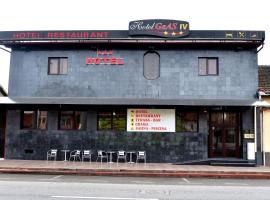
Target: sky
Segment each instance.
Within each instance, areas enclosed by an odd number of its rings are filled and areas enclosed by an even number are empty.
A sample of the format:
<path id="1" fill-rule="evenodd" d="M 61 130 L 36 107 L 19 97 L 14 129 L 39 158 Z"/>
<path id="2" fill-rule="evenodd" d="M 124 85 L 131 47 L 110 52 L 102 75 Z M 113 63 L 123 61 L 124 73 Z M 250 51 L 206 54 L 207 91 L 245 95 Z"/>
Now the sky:
<path id="1" fill-rule="evenodd" d="M 132 1 L 126 0 L 50 0 L 43 1 L 33 0 L 1 0 L 0 9 L 0 31 L 35 30 L 127 30 L 129 21 L 144 19 L 171 19 L 188 21 L 190 25 L 190 30 L 263 30 L 267 33 L 264 48 L 258 53 L 258 64 L 263 65 L 270 65 L 270 34 L 270 21 L 269 0 L 226 0 L 222 1 L 218 0 L 135 0 Z M 0 49 L 0 84 L 8 91 L 8 81 L 10 54 Z"/>

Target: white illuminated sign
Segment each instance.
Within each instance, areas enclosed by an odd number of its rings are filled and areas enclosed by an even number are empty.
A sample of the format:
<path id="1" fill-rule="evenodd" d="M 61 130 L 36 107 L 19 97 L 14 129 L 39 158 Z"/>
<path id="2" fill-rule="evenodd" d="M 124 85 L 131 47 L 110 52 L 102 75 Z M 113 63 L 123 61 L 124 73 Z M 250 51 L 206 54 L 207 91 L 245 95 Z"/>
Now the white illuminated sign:
<path id="1" fill-rule="evenodd" d="M 127 131 L 134 132 L 175 132 L 175 110 L 173 109 L 128 109 L 127 112 Z"/>

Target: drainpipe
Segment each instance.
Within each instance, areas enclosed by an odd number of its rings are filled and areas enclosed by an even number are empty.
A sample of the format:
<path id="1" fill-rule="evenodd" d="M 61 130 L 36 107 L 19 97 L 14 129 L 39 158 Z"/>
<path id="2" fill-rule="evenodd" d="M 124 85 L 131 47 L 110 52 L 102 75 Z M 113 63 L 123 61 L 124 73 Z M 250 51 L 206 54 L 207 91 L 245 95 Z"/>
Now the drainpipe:
<path id="1" fill-rule="evenodd" d="M 255 106 L 254 109 L 254 141 L 255 145 L 254 143 L 255 153 L 255 158 L 256 160 L 257 146 L 257 127 L 256 129 L 257 125 L 257 122 L 256 117 L 257 119 L 256 110 L 257 106 Z"/>
<path id="2" fill-rule="evenodd" d="M 254 111 L 254 130 L 255 136 L 254 140 L 255 144 L 254 143 L 255 149 L 255 156 L 256 164 L 259 165 L 263 165 L 264 162 L 263 159 L 264 158 L 262 150 L 262 137 L 261 130 L 260 113 L 260 107 L 255 106 Z"/>
<path id="3" fill-rule="evenodd" d="M 263 160 L 263 164 L 265 167 L 265 158 L 264 143 L 264 111 L 262 111 L 261 116 L 261 132 L 262 142 L 262 146 Z"/>

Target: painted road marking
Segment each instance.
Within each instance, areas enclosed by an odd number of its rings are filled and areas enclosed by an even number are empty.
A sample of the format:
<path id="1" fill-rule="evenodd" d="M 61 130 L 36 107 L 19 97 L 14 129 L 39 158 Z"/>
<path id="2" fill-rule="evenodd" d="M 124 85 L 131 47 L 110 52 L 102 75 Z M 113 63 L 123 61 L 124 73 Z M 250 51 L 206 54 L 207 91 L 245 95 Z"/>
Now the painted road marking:
<path id="1" fill-rule="evenodd" d="M 86 179 L 88 180 L 82 180 L 82 181 L 90 183 L 110 183 L 110 181 L 96 180 L 90 180 Z"/>
<path id="2" fill-rule="evenodd" d="M 44 181 L 45 180 L 46 181 L 55 180 L 60 178 L 64 176 L 62 175 L 58 175 L 60 176 L 56 176 L 51 178 L 43 179 L 38 179 Z"/>
<path id="3" fill-rule="evenodd" d="M 145 184 L 154 184 L 156 182 L 152 182 L 148 181 L 150 182 L 144 181 L 129 181 L 132 183 Z"/>
<path id="4" fill-rule="evenodd" d="M 61 198 L 68 199 L 66 198 L 71 199 L 94 199 L 109 200 L 160 200 L 158 199 L 141 198 L 126 198 L 110 197 L 91 197 L 75 196 L 51 196 L 51 198 Z"/>
<path id="5" fill-rule="evenodd" d="M 58 175 L 60 176 L 56 176 L 52 178 L 50 179 L 52 180 L 57 179 L 62 177 L 64 175 Z"/>
<path id="6" fill-rule="evenodd" d="M 223 183 L 226 185 L 230 185 L 243 186 L 247 186 L 250 184 L 242 183 L 236 183 L 228 182 Z"/>
<path id="7" fill-rule="evenodd" d="M 193 185 L 203 185 L 203 183 L 199 182 L 192 182 L 185 178 L 182 178 L 183 181 L 188 184 Z M 179 182 L 179 184 L 183 184 L 183 182 Z"/>
<path id="8" fill-rule="evenodd" d="M 184 178 L 182 178 L 183 181 L 189 184 L 191 183 L 188 179 Z"/>

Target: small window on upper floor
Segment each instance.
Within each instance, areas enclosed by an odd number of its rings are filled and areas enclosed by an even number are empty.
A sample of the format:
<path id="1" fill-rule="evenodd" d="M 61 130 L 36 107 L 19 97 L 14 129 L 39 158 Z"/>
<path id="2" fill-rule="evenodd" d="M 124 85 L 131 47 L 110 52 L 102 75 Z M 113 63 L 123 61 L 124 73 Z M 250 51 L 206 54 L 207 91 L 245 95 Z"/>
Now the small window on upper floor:
<path id="1" fill-rule="evenodd" d="M 201 57 L 200 59 L 199 57 L 198 63 L 199 71 L 199 75 L 203 75 L 201 76 L 208 75 L 218 75 L 218 58 L 206 57 Z"/>
<path id="2" fill-rule="evenodd" d="M 153 80 L 159 78 L 160 74 L 160 57 L 158 53 L 154 51 L 149 51 L 144 54 L 144 68 L 143 73 L 145 78 L 148 79 Z"/>
<path id="3" fill-rule="evenodd" d="M 68 61 L 67 63 L 68 58 L 64 57 L 52 57 L 48 58 L 48 74 L 51 75 L 63 75 L 68 73 Z"/>

